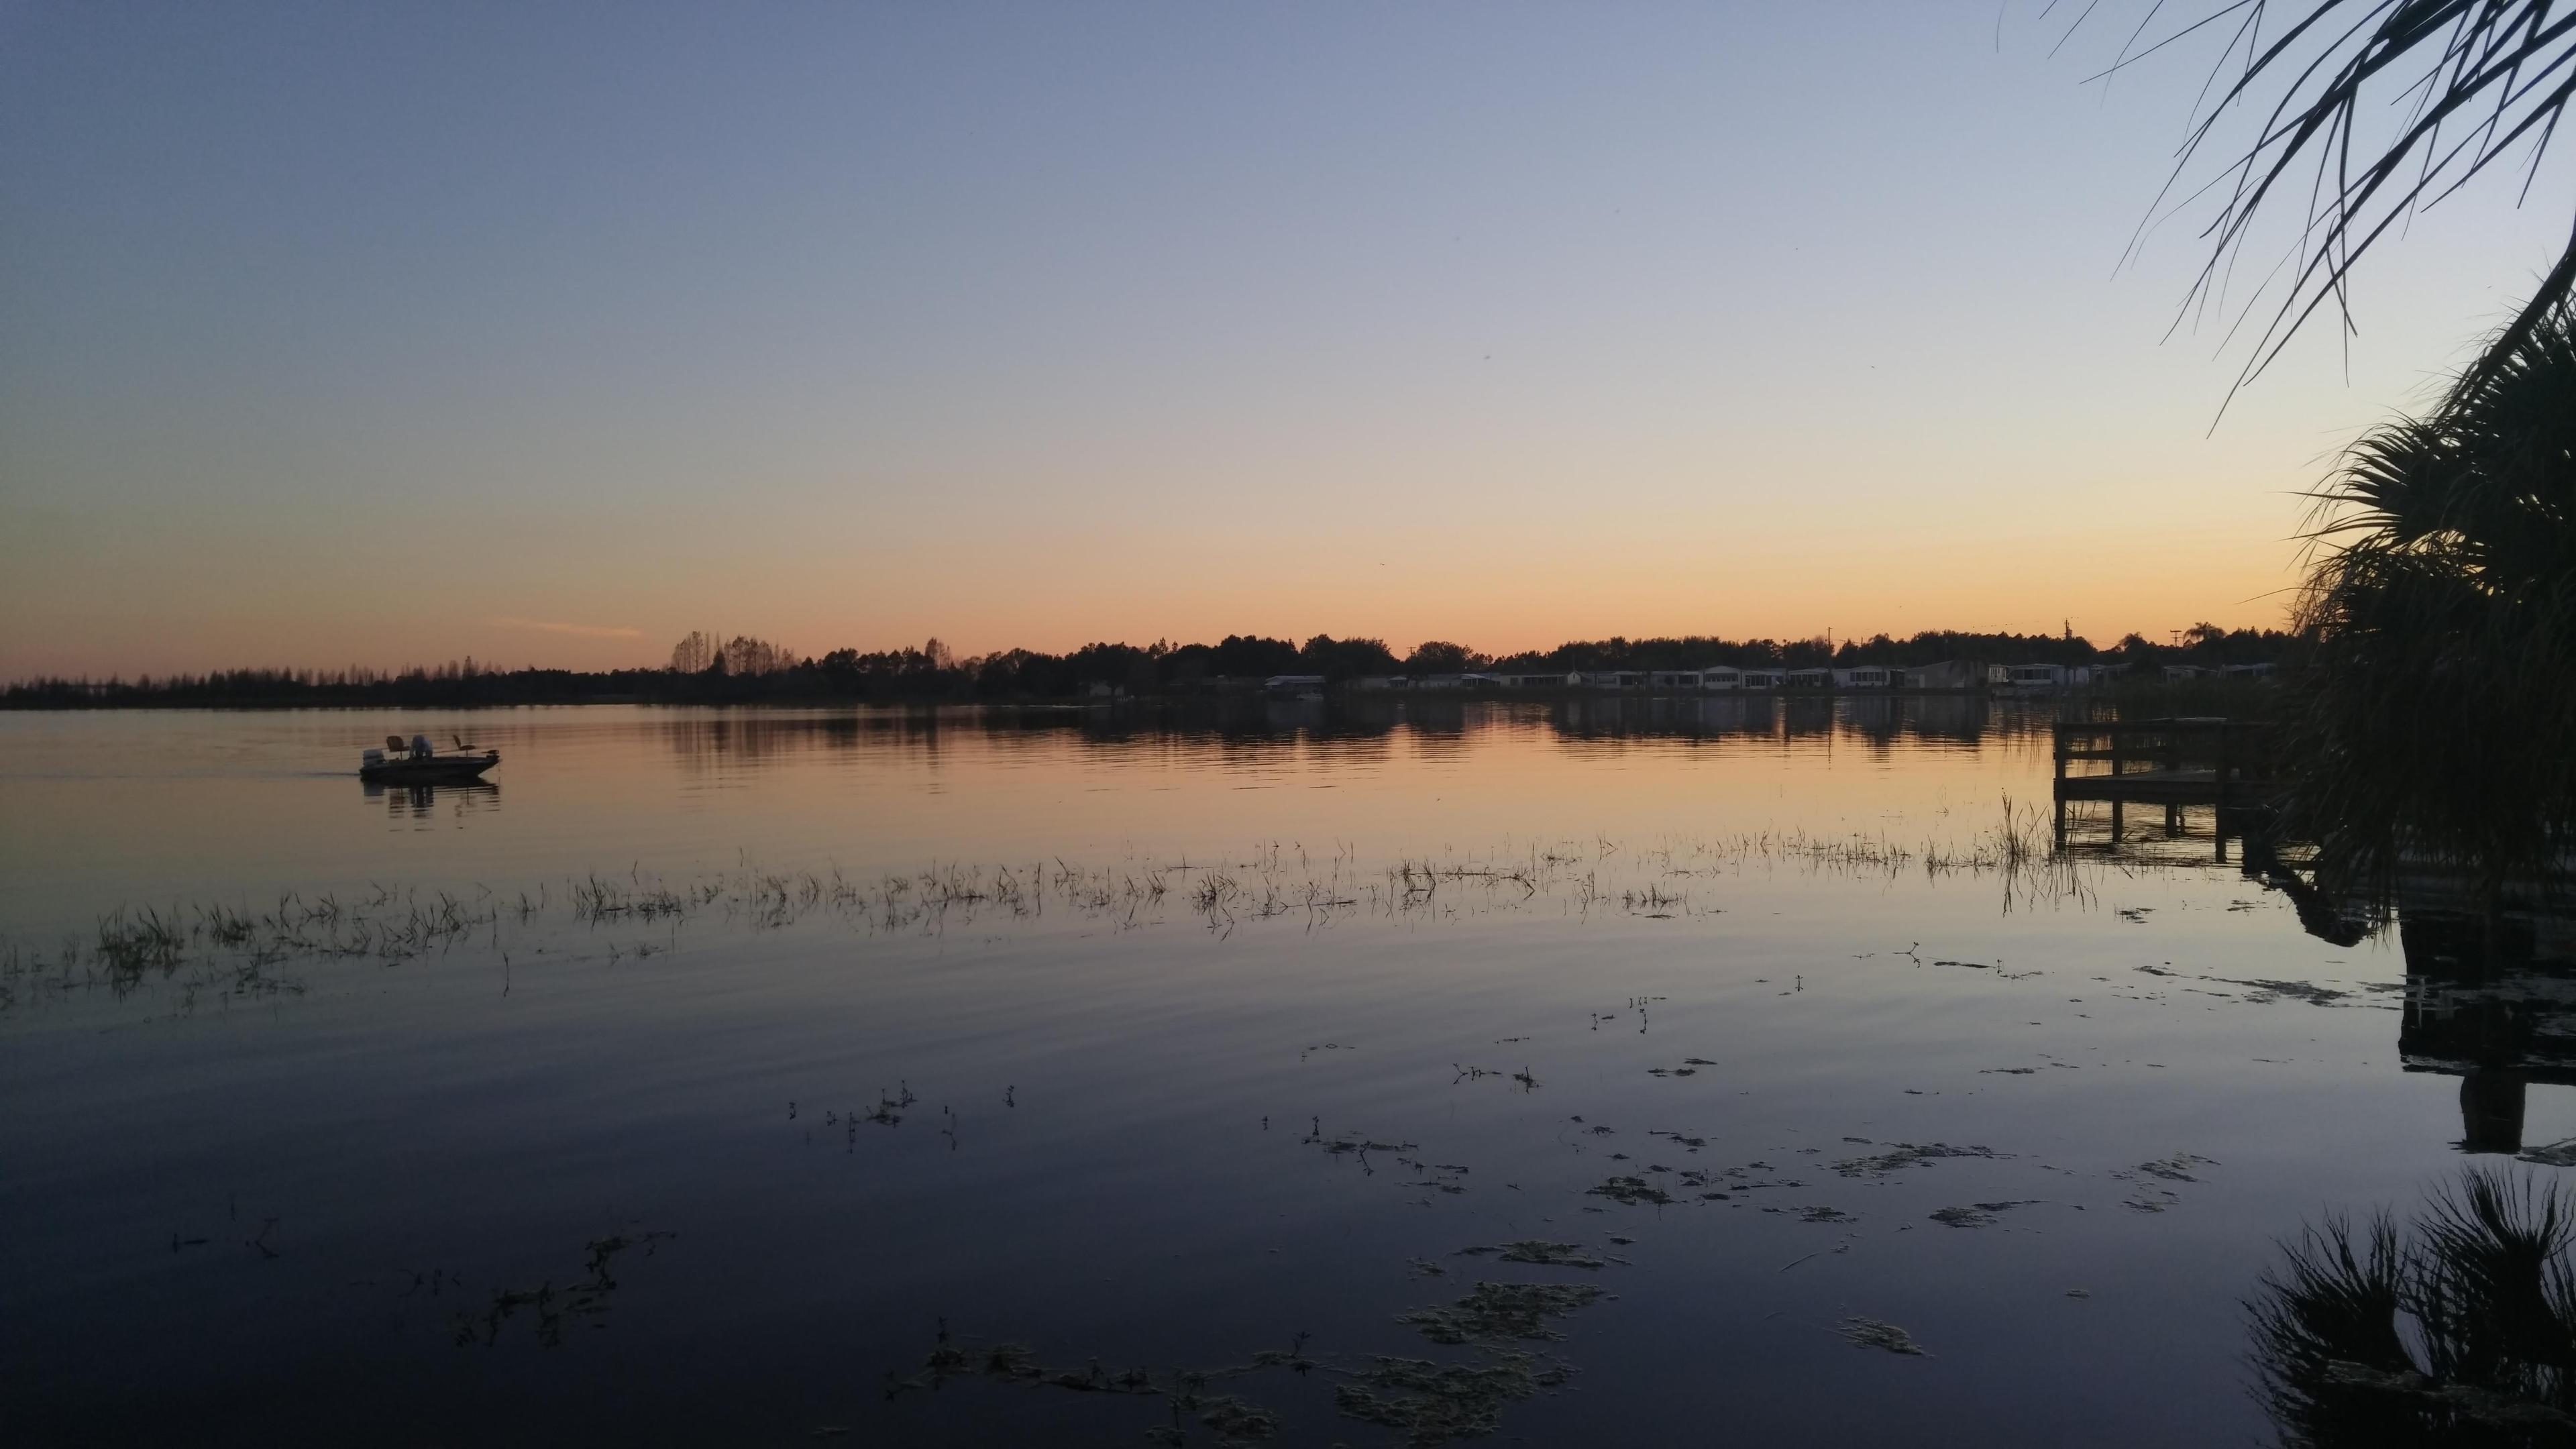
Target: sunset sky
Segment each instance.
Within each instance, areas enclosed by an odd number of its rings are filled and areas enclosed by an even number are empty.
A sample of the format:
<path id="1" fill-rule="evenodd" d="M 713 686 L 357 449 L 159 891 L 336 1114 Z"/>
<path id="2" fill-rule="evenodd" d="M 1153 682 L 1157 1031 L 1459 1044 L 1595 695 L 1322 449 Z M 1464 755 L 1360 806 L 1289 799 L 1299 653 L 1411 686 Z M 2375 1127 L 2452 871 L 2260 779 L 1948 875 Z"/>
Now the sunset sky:
<path id="1" fill-rule="evenodd" d="M 2566 147 L 2517 211 L 2518 172 L 2433 208 L 2362 273 L 2356 338 L 2315 326 L 2216 423 L 2247 350 L 2216 321 L 2165 336 L 2207 251 L 2189 207 L 2119 262 L 2164 178 L 2210 57 L 2189 47 L 2093 85 L 2145 6 L 2072 35 L 2035 0 L 1861 4 L 730 5 L 133 5 L 0 3 L 0 678 L 259 664 L 657 663 L 689 628 L 762 634 L 809 652 L 945 640 L 961 652 L 1255 632 L 1454 639 L 1494 652 L 1609 634 L 1846 635 L 1940 627 L 2120 633 L 2281 621 L 2306 488 L 2357 429 L 2421 400 L 2565 243 Z"/>

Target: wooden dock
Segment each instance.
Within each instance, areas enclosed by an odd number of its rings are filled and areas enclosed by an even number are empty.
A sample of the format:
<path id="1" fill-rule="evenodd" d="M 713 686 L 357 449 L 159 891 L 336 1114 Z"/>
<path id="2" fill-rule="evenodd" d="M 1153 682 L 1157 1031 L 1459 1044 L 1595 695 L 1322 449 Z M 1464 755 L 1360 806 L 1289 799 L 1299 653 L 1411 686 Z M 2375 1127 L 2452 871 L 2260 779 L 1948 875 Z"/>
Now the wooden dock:
<path id="1" fill-rule="evenodd" d="M 2182 836 L 2186 808 L 2207 806 L 2216 812 L 2216 857 L 2224 861 L 2232 817 L 2269 803 L 2279 791 L 2271 725 L 2266 722 L 2182 717 L 2133 721 L 2059 722 L 2053 726 L 2055 840 L 2061 850 L 2067 845 L 2069 803 L 2098 802 L 2110 804 L 2111 838 L 2115 846 L 2125 833 L 2128 805 L 2162 806 L 2166 836 Z"/>

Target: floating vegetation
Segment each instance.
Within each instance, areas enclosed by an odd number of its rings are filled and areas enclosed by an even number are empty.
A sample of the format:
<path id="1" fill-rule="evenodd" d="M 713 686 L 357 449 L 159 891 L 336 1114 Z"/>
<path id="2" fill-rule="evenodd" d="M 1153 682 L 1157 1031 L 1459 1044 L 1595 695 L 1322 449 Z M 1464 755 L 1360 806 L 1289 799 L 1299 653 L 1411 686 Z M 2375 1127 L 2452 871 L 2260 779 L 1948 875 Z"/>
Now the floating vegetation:
<path id="1" fill-rule="evenodd" d="M 1671 1204 L 1675 1200 L 1665 1191 L 1635 1176 L 1613 1176 L 1602 1183 L 1586 1190 L 1588 1194 L 1606 1197 L 1627 1206 L 1649 1204 L 1660 1206 Z"/>
<path id="2" fill-rule="evenodd" d="M 1894 1354 L 1912 1356 L 1928 1356 L 1928 1352 L 1902 1327 L 1871 1318 L 1856 1316 L 1842 1320 L 1837 1331 L 1855 1346 L 1882 1350 Z"/>
<path id="3" fill-rule="evenodd" d="M 1493 1246 L 1470 1247 L 1458 1251 L 1460 1256 L 1496 1255 L 1498 1261 L 1538 1265 L 1599 1269 L 1605 1265 L 1602 1259 L 1590 1256 L 1577 1244 L 1531 1239 Z"/>
<path id="4" fill-rule="evenodd" d="M 2172 1181 L 2195 1182 L 2200 1181 L 2192 1172 L 2193 1168 L 2220 1165 L 2216 1160 L 2186 1152 L 2178 1152 L 2167 1157 L 2139 1164 L 2136 1171 Z"/>
<path id="5" fill-rule="evenodd" d="M 1524 1352 L 1484 1348 L 1474 1363 L 1439 1362 L 1401 1357 L 1378 1357 L 1333 1389 L 1336 1409 L 1346 1417 L 1402 1431 L 1406 1443 L 1420 1449 L 1498 1433 L 1503 1409 L 1565 1383 L 1572 1371 L 1557 1361 Z"/>
<path id="6" fill-rule="evenodd" d="M 1335 1410 L 1347 1418 L 1400 1431 L 1406 1443 L 1423 1449 L 1496 1433 L 1505 1408 L 1566 1383 L 1572 1367 L 1521 1345 L 1562 1339 L 1552 1323 L 1606 1296 L 1600 1288 L 1581 1284 L 1479 1284 L 1460 1301 L 1399 1314 L 1396 1320 L 1438 1345 L 1469 1350 L 1468 1360 L 1441 1360 L 1374 1354 L 1345 1362 L 1307 1354 L 1305 1334 L 1295 1335 L 1288 1349 L 1259 1351 L 1243 1363 L 1200 1369 L 1106 1371 L 1096 1359 L 1081 1369 L 1046 1367 L 1027 1346 L 1010 1343 L 975 1346 L 953 1339 L 945 1319 L 939 1322 L 934 1347 L 917 1371 L 886 1373 L 883 1393 L 889 1399 L 967 1378 L 1092 1394 L 1163 1399 L 1166 1419 L 1145 1430 L 1149 1442 L 1177 1446 L 1188 1442 L 1188 1424 L 1195 1420 L 1221 1447 L 1268 1443 L 1283 1427 L 1277 1411 L 1216 1386 L 1271 1372 L 1331 1376 Z M 1417 1260 L 1415 1268 L 1435 1277 L 1441 1270 Z"/>
<path id="7" fill-rule="evenodd" d="M 1934 1160 L 1953 1158 L 2007 1159 L 2013 1155 L 1981 1146 L 1956 1146 L 1938 1142 L 1931 1144 L 1891 1144 L 1886 1152 L 1843 1160 L 1832 1164 L 1836 1172 L 1848 1178 L 1881 1177 L 1908 1168 L 1927 1165 Z"/>
<path id="8" fill-rule="evenodd" d="M 1548 1324 L 1598 1299 L 1605 1290 L 1586 1284 L 1478 1282 L 1470 1294 L 1452 1304 L 1409 1311 L 1396 1317 L 1436 1344 L 1455 1345 L 1509 1340 L 1554 1341 L 1563 1337 Z"/>
<path id="9" fill-rule="evenodd" d="M 2038 1201 L 2025 1199 L 1975 1203 L 1971 1205 L 1946 1207 L 1929 1214 L 1929 1219 L 1956 1228 L 1972 1228 L 1992 1225 L 1999 1220 L 1997 1214 L 2022 1206 L 2033 1205 Z"/>
<path id="10" fill-rule="evenodd" d="M 562 1347 L 569 1326 L 603 1328 L 610 1295 L 620 1286 L 610 1270 L 618 1256 L 631 1248 L 642 1247 L 647 1257 L 653 1256 L 659 1243 L 676 1235 L 669 1231 L 652 1231 L 630 1236 L 618 1232 L 588 1242 L 584 1276 L 559 1291 L 550 1280 L 533 1289 L 496 1289 L 482 1313 L 458 1312 L 451 1325 L 451 1339 L 459 1347 L 496 1347 L 504 1325 L 523 1310 L 533 1313 L 535 1338 L 543 1348 Z"/>
<path id="11" fill-rule="evenodd" d="M 2350 997 L 2352 993 L 2303 981 L 2220 978 L 2204 978 L 2251 988 L 2243 1000 L 2253 1004 L 2266 1004 L 2284 997 L 2300 1000 L 2321 1007 L 2337 1005 Z"/>

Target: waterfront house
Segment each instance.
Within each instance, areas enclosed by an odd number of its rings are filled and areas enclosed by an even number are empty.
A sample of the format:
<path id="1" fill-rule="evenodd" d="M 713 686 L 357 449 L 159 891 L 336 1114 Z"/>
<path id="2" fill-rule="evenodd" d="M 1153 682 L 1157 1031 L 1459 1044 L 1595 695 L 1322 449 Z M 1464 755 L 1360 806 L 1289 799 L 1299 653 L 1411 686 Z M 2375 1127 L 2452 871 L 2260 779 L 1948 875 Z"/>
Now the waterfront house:
<path id="1" fill-rule="evenodd" d="M 1266 677 L 1263 687 L 1269 692 L 1299 693 L 1324 689 L 1325 677 L 1318 674 L 1283 674 Z"/>
<path id="2" fill-rule="evenodd" d="M 1743 687 L 1742 671 L 1730 666 L 1707 666 L 1698 671 L 1700 678 L 1700 688 L 1707 690 L 1731 690 Z"/>
<path id="3" fill-rule="evenodd" d="M 1785 686 L 1786 674 L 1782 670 L 1765 667 L 1744 668 L 1738 672 L 1738 688 L 1750 690 L 1776 690 Z"/>
<path id="4" fill-rule="evenodd" d="M 2092 672 L 2089 667 L 2040 663 L 2009 666 L 2006 671 L 2006 684 L 2019 690 L 2051 689 L 2083 685 L 2091 682 Z"/>
<path id="5" fill-rule="evenodd" d="M 2256 662 L 2258 663 L 2230 664 L 2222 666 L 2223 676 L 2231 678 L 2269 678 L 2276 672 L 2276 665 L 2270 662 Z"/>
<path id="6" fill-rule="evenodd" d="M 1697 670 L 1659 670 L 1651 672 L 1649 682 L 1651 687 L 1660 690 L 1683 690 L 1696 691 L 1703 687 L 1702 672 Z"/>
<path id="7" fill-rule="evenodd" d="M 1790 670 L 1786 672 L 1784 684 L 1789 689 L 1826 689 L 1831 687 L 1834 671 L 1829 668 L 1817 667 Z"/>
<path id="8" fill-rule="evenodd" d="M 1904 669 L 1900 675 L 1904 688 L 1923 690 L 1966 690 L 1980 688 L 1989 682 L 1989 666 L 1973 661 L 1951 660 Z"/>
<path id="9" fill-rule="evenodd" d="M 1883 666 L 1858 666 L 1838 669 L 1833 670 L 1834 684 L 1837 689 L 1883 689 L 1893 687 L 1896 682 L 1895 671 Z"/>
<path id="10" fill-rule="evenodd" d="M 1583 681 L 1581 674 L 1564 671 L 1547 670 L 1528 672 L 1506 672 L 1491 676 L 1502 687 L 1508 689 L 1550 689 L 1580 687 Z"/>
<path id="11" fill-rule="evenodd" d="M 2165 682 L 2181 682 L 2199 678 L 2213 672 L 2204 666 L 2189 664 L 2169 664 L 2162 666 L 2162 677 Z"/>
<path id="12" fill-rule="evenodd" d="M 1623 670 L 1585 672 L 1580 678 L 1586 687 L 1602 690 L 1620 690 L 1641 689 L 1647 687 L 1648 675 L 1647 671 Z"/>

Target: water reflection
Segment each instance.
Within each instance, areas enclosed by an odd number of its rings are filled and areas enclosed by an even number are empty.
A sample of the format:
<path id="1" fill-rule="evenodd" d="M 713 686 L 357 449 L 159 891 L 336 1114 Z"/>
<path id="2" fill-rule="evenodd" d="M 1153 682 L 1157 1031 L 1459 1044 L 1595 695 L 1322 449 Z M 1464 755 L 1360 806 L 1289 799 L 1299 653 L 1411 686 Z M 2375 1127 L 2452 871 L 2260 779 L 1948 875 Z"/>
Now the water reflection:
<path id="1" fill-rule="evenodd" d="M 375 781 L 360 782 L 365 799 L 383 804 L 389 819 L 423 821 L 437 818 L 443 804 L 449 815 L 460 821 L 498 808 L 500 788 L 497 782 L 477 780 L 457 783 L 390 785 Z"/>
<path id="2" fill-rule="evenodd" d="M 2576 1235 L 2576 1203 L 2557 1185 L 2511 1169 L 2471 1169 L 2455 1184 L 2438 1191 L 2404 1224 L 2384 1212 L 2362 1227 L 2340 1217 L 2305 1227 L 2249 1301 L 2260 1394 L 2286 1444 L 2302 1446 L 2558 1445 L 2576 1442 L 2576 1273 L 2568 1254 Z"/>
<path id="3" fill-rule="evenodd" d="M 2045 729 L 2054 712 L 2050 704 L 1960 696 L 1821 696 L 1576 697 L 1524 704 L 1427 697 L 1331 699 L 1271 696 L 1126 702 L 1115 706 L 793 712 L 694 713 L 661 721 L 659 728 L 673 756 L 694 767 L 815 751 L 847 751 L 896 745 L 936 754 L 944 734 L 1070 738 L 1109 746 L 1155 739 L 1243 742 L 1369 738 L 1400 734 L 1419 740 L 1468 737 L 1490 730 L 1538 729 L 1565 740 L 1641 737 L 1690 739 L 1843 737 L 1882 748 L 1904 739 L 1976 746 L 1990 738 L 2021 741 Z"/>
<path id="4" fill-rule="evenodd" d="M 2397 928 L 2406 963 L 2407 987 L 2399 1045 L 2404 1069 L 2460 1077 L 2461 1150 L 2477 1153 L 2521 1153 L 2527 1089 L 2532 1084 L 2576 1086 L 2576 950 L 2569 949 L 2576 922 L 2565 916 L 2526 910 L 2479 916 L 2452 911 L 2417 910 L 2402 916 Z"/>

